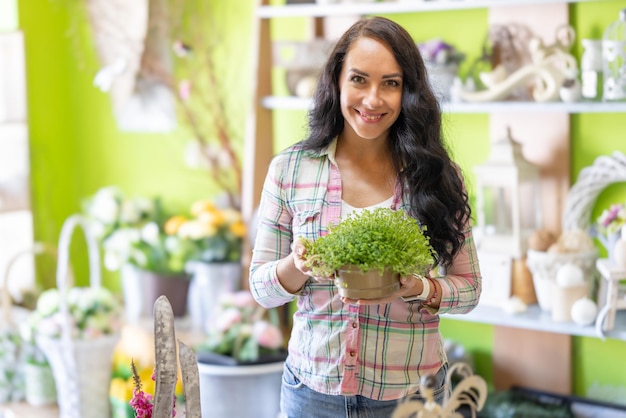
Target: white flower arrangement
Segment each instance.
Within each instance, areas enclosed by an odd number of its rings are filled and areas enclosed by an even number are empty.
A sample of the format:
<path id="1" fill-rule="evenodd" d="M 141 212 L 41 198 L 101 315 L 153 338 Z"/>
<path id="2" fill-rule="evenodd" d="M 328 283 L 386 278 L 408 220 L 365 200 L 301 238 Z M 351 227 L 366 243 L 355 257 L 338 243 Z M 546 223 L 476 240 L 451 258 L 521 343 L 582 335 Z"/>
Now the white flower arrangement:
<path id="1" fill-rule="evenodd" d="M 108 186 L 98 190 L 93 197 L 86 201 L 84 211 L 89 221 L 91 231 L 104 250 L 104 266 L 107 270 L 116 271 L 126 264 L 130 264 L 145 270 L 163 273 L 177 273 L 184 270 L 184 264 L 188 260 L 191 249 L 184 239 L 176 236 L 167 236 L 162 229 L 165 217 L 158 198 L 149 199 L 142 197 L 126 197 L 116 186 Z"/>
<path id="2" fill-rule="evenodd" d="M 81 287 L 73 287 L 68 290 L 67 299 L 68 314 L 66 318 L 60 311 L 60 292 L 55 288 L 43 291 L 37 302 L 37 307 L 30 315 L 27 322 L 22 328 L 23 338 L 28 341 L 33 341 L 37 335 L 52 338 L 60 338 L 64 323 L 69 323 L 72 339 L 94 339 L 102 336 L 120 332 L 122 325 L 122 305 L 109 290 L 103 288 Z"/>

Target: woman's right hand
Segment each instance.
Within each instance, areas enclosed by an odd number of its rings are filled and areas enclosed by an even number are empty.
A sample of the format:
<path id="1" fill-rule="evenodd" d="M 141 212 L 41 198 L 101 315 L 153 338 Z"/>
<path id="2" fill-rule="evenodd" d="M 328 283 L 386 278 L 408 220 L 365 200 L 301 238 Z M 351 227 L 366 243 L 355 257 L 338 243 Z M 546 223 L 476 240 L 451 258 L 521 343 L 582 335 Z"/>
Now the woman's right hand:
<path id="1" fill-rule="evenodd" d="M 306 247 L 301 239 L 296 239 L 293 244 L 292 249 L 292 255 L 294 266 L 300 271 L 304 274 L 314 278 L 317 282 L 326 282 L 334 280 L 332 277 L 317 277 L 311 275 L 311 268 L 306 265 Z"/>

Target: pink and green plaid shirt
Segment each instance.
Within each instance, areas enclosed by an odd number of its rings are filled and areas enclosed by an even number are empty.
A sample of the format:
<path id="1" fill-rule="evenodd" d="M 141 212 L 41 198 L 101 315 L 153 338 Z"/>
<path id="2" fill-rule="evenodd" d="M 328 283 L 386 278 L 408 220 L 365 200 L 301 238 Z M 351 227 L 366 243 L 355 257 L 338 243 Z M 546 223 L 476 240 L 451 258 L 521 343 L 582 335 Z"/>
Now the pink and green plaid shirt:
<path id="1" fill-rule="evenodd" d="M 298 295 L 288 293 L 277 279 L 276 268 L 278 260 L 290 254 L 292 241 L 297 237 L 314 238 L 324 235 L 329 224 L 340 221 L 342 199 L 341 176 L 334 158 L 336 141 L 321 153 L 294 146 L 277 155 L 270 164 L 261 199 L 257 234 L 250 270 L 250 288 L 257 301 L 266 308 L 276 307 L 297 299 L 289 348 L 288 364 L 300 380 L 311 389 L 330 395 L 358 395 L 377 400 L 394 400 L 418 391 L 421 375 L 435 374 L 447 360 L 442 337 L 439 331 L 439 313 L 467 313 L 477 305 L 481 289 L 481 279 L 471 227 L 467 226 L 465 245 L 444 277 L 436 277 L 442 289 L 441 307 L 436 311 L 416 303 L 407 303 L 399 299 L 389 304 L 365 306 L 343 303 L 332 282 L 321 283 L 309 278 Z M 392 209 L 403 209 L 408 204 L 399 185 L 394 194 Z"/>

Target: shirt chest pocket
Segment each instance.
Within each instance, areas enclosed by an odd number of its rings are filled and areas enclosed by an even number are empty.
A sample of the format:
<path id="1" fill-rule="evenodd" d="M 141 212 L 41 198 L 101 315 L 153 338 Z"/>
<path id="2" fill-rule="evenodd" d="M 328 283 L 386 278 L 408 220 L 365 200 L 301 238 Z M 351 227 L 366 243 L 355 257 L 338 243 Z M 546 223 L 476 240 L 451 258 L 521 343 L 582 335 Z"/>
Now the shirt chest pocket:
<path id="1" fill-rule="evenodd" d="M 312 210 L 308 210 L 297 212 L 293 218 L 293 234 L 294 238 L 305 238 L 314 239 L 319 236 L 321 212 L 318 208 Z"/>

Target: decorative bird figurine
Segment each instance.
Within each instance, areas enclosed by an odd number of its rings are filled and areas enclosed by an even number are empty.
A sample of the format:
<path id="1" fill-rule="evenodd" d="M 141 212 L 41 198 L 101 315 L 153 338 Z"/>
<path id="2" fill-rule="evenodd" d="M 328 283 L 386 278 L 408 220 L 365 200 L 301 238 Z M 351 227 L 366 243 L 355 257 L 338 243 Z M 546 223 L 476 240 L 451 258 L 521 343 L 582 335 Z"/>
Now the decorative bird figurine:
<path id="1" fill-rule="evenodd" d="M 420 382 L 420 392 L 424 401 L 410 396 L 401 401 L 391 417 L 394 418 L 463 418 L 462 414 L 456 411 L 462 406 L 467 406 L 471 412 L 472 418 L 476 418 L 476 412 L 481 410 L 485 403 L 487 395 L 487 384 L 483 378 L 473 374 L 471 367 L 465 363 L 455 363 L 449 370 L 446 379 L 446 384 L 449 388 L 451 384 L 451 378 L 455 373 L 464 377 L 456 385 L 450 397 L 441 406 L 434 401 L 434 393 L 435 380 L 432 375 L 425 375 Z"/>

